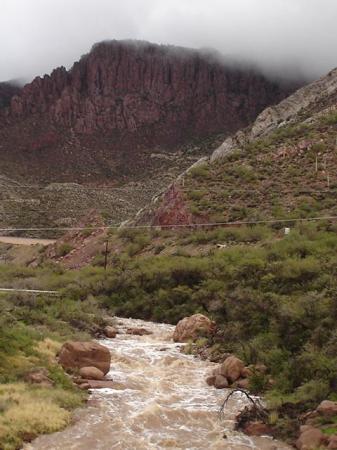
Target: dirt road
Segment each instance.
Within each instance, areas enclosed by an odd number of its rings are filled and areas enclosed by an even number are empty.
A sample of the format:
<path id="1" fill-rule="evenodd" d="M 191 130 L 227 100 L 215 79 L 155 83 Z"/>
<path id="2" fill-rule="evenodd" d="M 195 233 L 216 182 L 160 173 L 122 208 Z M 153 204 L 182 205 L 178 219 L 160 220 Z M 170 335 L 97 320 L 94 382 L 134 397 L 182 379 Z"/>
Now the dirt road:
<path id="1" fill-rule="evenodd" d="M 28 246 L 35 245 L 37 244 L 46 246 L 51 244 L 55 242 L 55 240 L 44 239 L 24 238 L 18 237 L 0 236 L 0 242 L 5 243 L 16 245 L 23 245 Z"/>

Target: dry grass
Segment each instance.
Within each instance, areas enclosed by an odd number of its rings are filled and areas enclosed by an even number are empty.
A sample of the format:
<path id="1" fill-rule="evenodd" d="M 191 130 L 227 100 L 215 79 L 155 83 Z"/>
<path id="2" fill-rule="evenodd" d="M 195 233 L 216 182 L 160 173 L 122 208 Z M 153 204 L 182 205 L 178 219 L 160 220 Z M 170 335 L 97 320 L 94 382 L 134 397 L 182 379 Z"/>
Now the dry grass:
<path id="1" fill-rule="evenodd" d="M 0 441 L 1 449 L 6 450 L 11 450 L 19 448 L 23 440 L 30 440 L 40 434 L 55 432 L 67 426 L 70 422 L 71 418 L 71 413 L 63 406 L 78 401 L 75 394 L 57 389 L 32 388 L 22 383 L 0 385 Z"/>
<path id="2" fill-rule="evenodd" d="M 54 363 L 56 355 L 60 349 L 62 345 L 61 343 L 53 340 L 49 338 L 45 338 L 43 341 L 39 341 L 38 344 L 37 348 L 39 353 L 48 360 L 49 363 Z"/>

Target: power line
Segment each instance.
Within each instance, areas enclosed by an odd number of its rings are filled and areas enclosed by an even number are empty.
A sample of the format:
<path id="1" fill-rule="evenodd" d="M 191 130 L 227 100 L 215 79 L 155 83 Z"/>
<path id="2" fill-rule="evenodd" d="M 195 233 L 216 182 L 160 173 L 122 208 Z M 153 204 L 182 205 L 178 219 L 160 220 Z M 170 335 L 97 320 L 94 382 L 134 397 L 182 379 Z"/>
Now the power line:
<path id="1" fill-rule="evenodd" d="M 151 229 L 174 228 L 198 228 L 223 226 L 249 225 L 278 223 L 299 222 L 333 220 L 337 220 L 337 216 L 318 216 L 320 217 L 300 218 L 270 219 L 269 220 L 241 221 L 214 222 L 182 224 L 146 225 L 138 225 L 122 226 L 122 223 L 108 226 L 94 227 L 86 226 L 88 227 L 53 227 L 19 228 L 0 228 L 0 232 L 25 231 L 90 231 L 101 230 L 103 231 L 113 229 L 118 229 L 122 230 L 127 229 Z"/>
<path id="2" fill-rule="evenodd" d="M 55 295 L 59 296 L 60 294 L 61 293 L 57 291 L 41 290 L 22 289 L 6 288 L 0 288 L 0 293 L 2 292 L 9 293 L 16 292 L 25 293 L 44 294 Z"/>
<path id="3" fill-rule="evenodd" d="M 154 190 L 150 187 L 136 188 L 129 187 L 131 186 L 125 187 L 91 187 L 80 185 L 68 186 L 64 186 L 65 183 L 63 183 L 62 187 L 56 184 L 55 186 L 51 185 L 42 186 L 28 185 L 21 185 L 17 186 L 9 185 L 0 185 L 1 188 L 10 189 L 32 189 L 36 190 L 53 191 L 72 190 L 101 191 L 125 191 L 129 190 L 136 191 L 140 191 L 140 192 L 148 190 Z"/>
<path id="4" fill-rule="evenodd" d="M 42 187 L 30 185 L 10 186 L 6 186 L 0 185 L 1 188 L 23 189 L 50 190 L 50 191 L 59 190 L 75 190 L 98 191 L 120 191 L 124 192 L 130 190 L 138 192 L 149 191 L 153 191 L 153 189 L 146 187 L 137 189 L 128 187 L 129 188 L 121 187 L 117 188 L 109 187 L 88 187 L 80 185 L 79 184 L 79 188 L 75 187 L 62 187 L 61 189 L 57 189 L 57 187 L 50 186 Z M 324 193 L 332 193 L 337 192 L 337 189 L 315 190 L 301 190 L 297 191 L 292 189 L 288 190 L 272 190 L 268 189 L 266 193 L 293 193 L 297 194 Z M 233 189 L 223 184 L 222 188 L 227 189 L 231 192 L 259 192 L 258 189 Z M 182 192 L 189 192 L 189 190 L 183 188 L 179 190 Z M 204 189 L 200 188 L 198 189 L 192 189 L 198 191 L 203 191 Z M 212 191 L 212 188 L 208 187 L 206 191 Z M 162 192 L 164 188 L 160 188 L 158 192 Z M 30 199 L 26 199 L 27 201 Z"/>

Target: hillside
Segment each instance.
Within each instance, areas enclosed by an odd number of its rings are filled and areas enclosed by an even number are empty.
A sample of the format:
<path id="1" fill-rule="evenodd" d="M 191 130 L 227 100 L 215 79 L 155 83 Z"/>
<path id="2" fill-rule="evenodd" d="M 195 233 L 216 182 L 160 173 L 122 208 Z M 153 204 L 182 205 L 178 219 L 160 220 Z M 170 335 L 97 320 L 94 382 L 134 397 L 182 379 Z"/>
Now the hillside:
<path id="1" fill-rule="evenodd" d="M 144 211 L 138 219 L 138 223 L 148 223 L 167 225 L 178 223 L 196 223 L 250 221 L 270 220 L 311 217 L 318 215 L 336 215 L 334 198 L 337 186 L 337 167 L 336 144 L 337 118 L 337 69 L 325 77 L 301 89 L 279 104 L 262 112 L 251 126 L 226 139 L 222 145 L 208 158 L 204 158 L 177 179 L 163 197 L 158 197 L 151 208 Z"/>
<path id="2" fill-rule="evenodd" d="M 117 185 L 113 183 L 93 184 L 67 183 L 27 184 L 26 180 L 19 181 L 0 174 L 0 228 L 60 228 L 77 226 L 82 217 L 94 208 L 102 217 L 107 225 L 119 223 L 132 218 L 139 209 L 148 205 L 153 197 L 164 190 L 175 180 L 182 170 L 187 168 L 202 156 L 218 146 L 224 140 L 222 135 L 185 145 L 177 151 L 168 154 L 157 150 L 150 154 L 147 169 L 139 176 L 135 177 L 130 175 L 124 182 Z M 38 237 L 58 237 L 63 234 L 63 230 L 23 231 L 14 231 L 15 235 Z M 14 234 L 9 231 L 4 231 L 4 234 Z"/>

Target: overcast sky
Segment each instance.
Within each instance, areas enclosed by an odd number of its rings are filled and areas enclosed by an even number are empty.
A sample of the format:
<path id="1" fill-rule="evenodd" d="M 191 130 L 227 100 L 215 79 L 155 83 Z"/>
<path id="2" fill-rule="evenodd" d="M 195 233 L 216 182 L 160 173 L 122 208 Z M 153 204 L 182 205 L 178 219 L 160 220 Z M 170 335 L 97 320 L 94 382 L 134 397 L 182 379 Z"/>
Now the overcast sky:
<path id="1" fill-rule="evenodd" d="M 60 65 L 70 66 L 83 54 L 89 51 L 93 43 L 103 40 L 132 38 L 193 47 L 212 47 L 225 54 L 252 61 L 280 73 L 290 68 L 303 71 L 308 77 L 318 77 L 337 65 L 337 0 L 0 0 L 0 81 L 21 77 L 28 79 L 48 72 Z"/>

